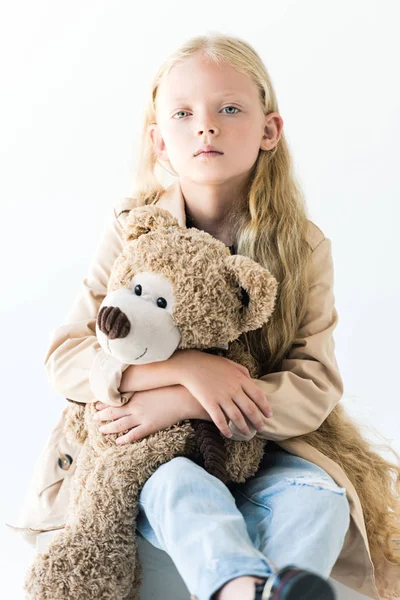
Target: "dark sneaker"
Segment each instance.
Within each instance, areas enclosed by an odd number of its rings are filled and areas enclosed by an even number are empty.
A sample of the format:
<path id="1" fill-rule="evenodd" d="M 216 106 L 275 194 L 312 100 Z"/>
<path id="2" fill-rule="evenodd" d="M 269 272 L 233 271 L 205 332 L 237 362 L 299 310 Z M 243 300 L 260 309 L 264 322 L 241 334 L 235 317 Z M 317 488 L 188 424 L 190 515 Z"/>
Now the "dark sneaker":
<path id="1" fill-rule="evenodd" d="M 255 595 L 254 600 L 336 600 L 336 595 L 332 587 L 329 582 L 320 576 L 306 570 L 290 565 L 272 574 L 262 583 L 255 583 Z"/>

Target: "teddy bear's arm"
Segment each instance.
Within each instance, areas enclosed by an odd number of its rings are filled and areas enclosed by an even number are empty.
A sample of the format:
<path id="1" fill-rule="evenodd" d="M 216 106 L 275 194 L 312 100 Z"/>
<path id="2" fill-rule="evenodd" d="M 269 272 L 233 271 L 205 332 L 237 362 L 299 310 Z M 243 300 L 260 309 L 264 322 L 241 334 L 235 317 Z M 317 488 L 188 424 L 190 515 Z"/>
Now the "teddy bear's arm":
<path id="1" fill-rule="evenodd" d="M 46 372 L 54 390 L 63 396 L 82 403 L 93 402 L 98 399 L 109 404 L 122 405 L 132 397 L 132 392 L 120 393 L 118 388 L 123 372 L 128 366 L 116 361 L 102 350 L 96 336 L 96 320 L 99 307 L 107 292 L 107 284 L 114 262 L 122 250 L 122 224 L 116 207 L 113 208 L 100 241 L 90 263 L 87 275 L 82 281 L 73 305 L 66 316 L 63 324 L 53 330 L 44 361 Z"/>

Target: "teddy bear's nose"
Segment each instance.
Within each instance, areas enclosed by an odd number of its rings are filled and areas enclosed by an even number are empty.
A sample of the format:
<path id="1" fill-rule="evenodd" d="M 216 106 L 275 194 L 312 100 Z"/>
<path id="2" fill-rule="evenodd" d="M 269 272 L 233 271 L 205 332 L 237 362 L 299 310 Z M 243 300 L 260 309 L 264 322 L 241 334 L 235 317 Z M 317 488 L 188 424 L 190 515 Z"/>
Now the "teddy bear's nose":
<path id="1" fill-rule="evenodd" d="M 102 307 L 98 315 L 97 322 L 99 329 L 110 339 L 124 338 L 128 335 L 131 326 L 127 315 L 117 307 L 108 306 L 106 307 Z"/>

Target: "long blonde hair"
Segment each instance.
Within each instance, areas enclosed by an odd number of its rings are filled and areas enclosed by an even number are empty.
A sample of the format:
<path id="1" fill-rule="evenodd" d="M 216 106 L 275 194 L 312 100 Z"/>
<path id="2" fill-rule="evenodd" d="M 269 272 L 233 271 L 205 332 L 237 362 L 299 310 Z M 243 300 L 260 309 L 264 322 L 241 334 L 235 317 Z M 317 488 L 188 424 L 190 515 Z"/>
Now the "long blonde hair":
<path id="1" fill-rule="evenodd" d="M 269 270 L 279 282 L 278 293 L 274 312 L 268 323 L 258 330 L 240 336 L 259 363 L 263 374 L 278 370 L 292 343 L 305 312 L 309 287 L 307 261 L 310 251 L 307 239 L 308 220 L 303 195 L 293 173 L 293 164 L 283 131 L 277 146 L 271 151 L 260 150 L 249 179 L 248 188 L 245 192 L 246 201 L 241 204 L 241 213 L 232 224 L 235 232 L 237 253 L 251 258 Z M 156 123 L 156 106 L 157 92 L 162 80 L 176 63 L 200 51 L 205 59 L 220 65 L 228 64 L 251 77 L 259 89 L 259 98 L 265 115 L 279 111 L 277 101 L 269 75 L 260 57 L 248 43 L 238 38 L 214 33 L 210 35 L 194 37 L 177 49 L 164 61 L 152 81 L 150 97 L 145 110 L 141 144 L 135 177 L 136 185 L 134 195 L 139 205 L 151 203 L 164 189 L 155 173 L 158 159 L 148 133 L 149 126 Z"/>
<path id="2" fill-rule="evenodd" d="M 311 250 L 307 240 L 309 221 L 302 192 L 294 176 L 293 165 L 284 133 L 273 151 L 260 150 L 250 175 L 244 201 L 240 203 L 239 211 L 234 217 L 237 252 L 251 258 L 269 270 L 278 281 L 278 294 L 273 315 L 265 326 L 242 337 L 253 355 L 258 361 L 263 375 L 282 369 L 282 362 L 290 348 L 305 314 L 309 290 L 309 258 Z M 318 429 L 299 437 L 336 462 L 350 479 L 361 501 L 378 588 L 384 598 L 391 598 L 400 593 L 400 555 L 394 551 L 400 537 L 400 480 L 399 455 L 387 444 L 380 445 L 380 449 L 387 449 L 396 457 L 397 465 L 383 458 L 362 435 L 357 425 L 345 416 L 342 404 L 338 403 Z M 192 38 L 170 55 L 160 68 L 152 81 L 150 98 L 146 107 L 141 146 L 137 165 L 135 198 L 140 205 L 152 203 L 164 189 L 155 173 L 158 160 L 148 132 L 149 127 L 156 122 L 156 107 L 157 91 L 163 79 L 177 62 L 201 51 L 205 58 L 218 64 L 227 64 L 251 77 L 259 89 L 259 96 L 265 116 L 271 112 L 279 112 L 276 98 L 268 72 L 255 50 L 243 40 L 225 35 L 214 34 Z M 388 575 L 390 567 L 394 570 L 389 581 Z"/>

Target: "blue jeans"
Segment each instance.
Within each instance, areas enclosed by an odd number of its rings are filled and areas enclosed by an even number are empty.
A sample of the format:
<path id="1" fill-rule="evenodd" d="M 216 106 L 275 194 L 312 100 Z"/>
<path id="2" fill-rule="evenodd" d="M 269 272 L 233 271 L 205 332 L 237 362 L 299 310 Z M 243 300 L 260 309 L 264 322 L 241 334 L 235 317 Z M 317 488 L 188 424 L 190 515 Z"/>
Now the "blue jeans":
<path id="1" fill-rule="evenodd" d="M 199 600 L 211 600 L 214 593 L 231 579 L 246 575 L 265 577 L 289 564 L 312 571 L 327 579 L 340 553 L 350 521 L 350 510 L 345 488 L 340 488 L 323 469 L 304 459 L 285 451 L 273 442 L 269 442 L 259 472 L 243 484 L 225 484 L 188 458 L 178 457 L 160 466 L 146 482 L 140 494 L 137 528 L 141 535 L 158 548 L 168 553 L 191 594 Z"/>

